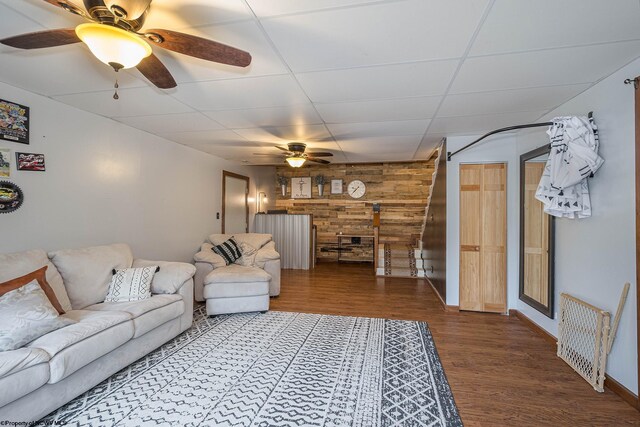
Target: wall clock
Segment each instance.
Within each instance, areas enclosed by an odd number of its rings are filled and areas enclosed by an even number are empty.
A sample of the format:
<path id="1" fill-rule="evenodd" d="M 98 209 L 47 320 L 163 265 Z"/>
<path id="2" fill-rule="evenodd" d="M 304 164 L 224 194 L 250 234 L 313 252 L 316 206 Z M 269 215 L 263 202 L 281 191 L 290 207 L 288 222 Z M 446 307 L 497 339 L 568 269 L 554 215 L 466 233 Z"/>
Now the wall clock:
<path id="1" fill-rule="evenodd" d="M 363 197 L 366 191 L 366 186 L 362 181 L 358 180 L 353 180 L 348 184 L 347 191 L 349 195 L 353 198 L 357 199 Z"/>

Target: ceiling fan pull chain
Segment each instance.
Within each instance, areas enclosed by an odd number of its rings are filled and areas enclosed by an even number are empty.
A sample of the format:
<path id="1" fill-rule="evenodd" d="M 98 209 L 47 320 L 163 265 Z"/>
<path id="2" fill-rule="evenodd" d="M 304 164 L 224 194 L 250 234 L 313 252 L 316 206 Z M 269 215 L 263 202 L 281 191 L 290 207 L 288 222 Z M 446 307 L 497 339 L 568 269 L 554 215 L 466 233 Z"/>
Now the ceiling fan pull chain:
<path id="1" fill-rule="evenodd" d="M 113 96 L 113 99 L 117 100 L 119 99 L 118 90 L 119 87 L 117 77 L 114 86 L 115 92 Z"/>

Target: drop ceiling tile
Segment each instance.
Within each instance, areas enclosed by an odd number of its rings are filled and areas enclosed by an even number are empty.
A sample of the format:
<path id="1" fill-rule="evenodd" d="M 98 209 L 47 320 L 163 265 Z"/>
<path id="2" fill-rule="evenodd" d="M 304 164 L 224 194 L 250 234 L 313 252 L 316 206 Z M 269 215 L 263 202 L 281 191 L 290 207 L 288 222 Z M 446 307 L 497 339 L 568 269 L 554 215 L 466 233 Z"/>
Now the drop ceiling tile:
<path id="1" fill-rule="evenodd" d="M 446 97 L 438 112 L 438 117 L 457 116 L 465 116 L 486 114 L 541 110 L 553 108 L 565 102 L 590 87 L 590 84 L 576 84 L 578 85 L 556 86 L 498 91 L 452 95 Z"/>
<path id="2" fill-rule="evenodd" d="M 248 146 L 254 147 L 258 145 L 248 141 L 239 135 L 229 130 L 212 130 L 210 131 L 197 131 L 173 132 L 163 133 L 162 136 L 167 139 L 186 145 L 192 146 L 207 145 L 218 145 L 219 147 Z"/>
<path id="3" fill-rule="evenodd" d="M 318 103 L 327 103 L 368 99 L 377 99 L 440 95 L 444 93 L 458 64 L 457 60 L 446 61 L 424 62 L 328 71 L 297 74 L 296 77 L 311 100 Z"/>
<path id="4" fill-rule="evenodd" d="M 7 3 L 8 0 L 2 0 L 0 3 L 0 14 L 3 18 L 0 27 L 0 38 L 4 38 L 30 32 L 41 31 L 47 28 L 41 25 L 21 14 L 14 11 L 14 9 L 2 3 Z M 14 0 L 9 4 L 19 3 Z M 2 46 L 9 51 L 10 47 Z"/>
<path id="5" fill-rule="evenodd" d="M 482 55 L 538 49 L 579 45 L 635 39 L 640 39 L 640 3 L 636 0 L 603 1 L 599 0 L 564 0 L 560 3 L 554 0 L 519 1 L 506 0 L 497 0 L 493 6 L 476 39 L 469 55 Z"/>
<path id="6" fill-rule="evenodd" d="M 91 112 L 108 117 L 115 117 L 136 116 L 156 114 L 167 114 L 188 112 L 192 112 L 191 108 L 177 101 L 167 94 L 155 89 L 148 87 L 143 88 L 123 89 L 119 90 L 119 100 L 112 99 L 113 91 L 90 92 L 67 95 L 53 96 L 52 98 L 69 105 Z"/>
<path id="7" fill-rule="evenodd" d="M 254 108 L 284 106 L 308 103 L 308 99 L 296 83 L 293 78 L 288 75 L 235 79 L 193 83 L 179 85 L 174 97 L 198 110 L 203 111 Z"/>
<path id="8" fill-rule="evenodd" d="M 218 130 L 223 129 L 223 126 L 199 112 L 185 113 L 158 115 L 127 117 L 114 117 L 114 119 L 130 126 L 136 128 L 155 134 L 164 134 L 172 132 L 191 131 L 199 131 Z"/>
<path id="9" fill-rule="evenodd" d="M 412 159 L 414 154 L 420 143 L 423 135 L 415 135 L 413 136 L 380 137 L 343 141 L 338 141 L 348 159 L 349 162 L 359 162 L 392 161 L 408 160 Z"/>
<path id="10" fill-rule="evenodd" d="M 324 141 L 333 140 L 330 134 L 324 125 L 301 125 L 297 126 L 290 126 L 284 127 L 272 126 L 259 128 L 241 129 L 237 129 L 234 131 L 246 139 L 250 141 L 265 143 L 269 143 L 286 144 L 290 142 L 299 141 L 303 142 L 312 141 Z"/>
<path id="11" fill-rule="evenodd" d="M 61 8 L 53 5 L 41 0 L 0 0 L 0 3 L 3 3 L 15 11 L 32 21 L 36 22 L 46 29 L 68 28 L 72 28 L 82 23 L 87 22 L 86 19 L 71 13 L 67 12 Z M 2 15 L 2 28 L 5 24 L 5 21 L 9 22 L 13 20 L 15 13 L 11 13 L 11 19 L 3 19 L 6 15 Z M 38 30 L 31 30 L 24 28 L 11 35 L 15 35 Z M 73 3 L 82 6 L 82 1 L 73 1 Z"/>
<path id="12" fill-rule="evenodd" d="M 262 19 L 263 26 L 281 54 L 294 72 L 308 71 L 427 60 L 458 58 L 462 56 L 487 4 L 487 0 L 456 0 L 444 1 L 422 0 L 408 0 L 403 2 L 379 3 L 356 8 L 344 8 L 299 15 Z"/>
<path id="13" fill-rule="evenodd" d="M 372 137 L 389 137 L 411 135 L 418 135 L 422 136 L 425 132 L 430 120 L 410 120 L 408 121 L 399 121 L 377 122 L 360 123 L 330 124 L 327 126 L 335 138 L 339 141 Z"/>
<path id="14" fill-rule="evenodd" d="M 428 160 L 429 158 L 439 146 L 443 139 L 444 135 L 433 134 L 429 134 L 424 136 L 419 146 L 414 155 L 414 160 Z"/>
<path id="15" fill-rule="evenodd" d="M 153 0 L 150 10 L 145 23 L 145 28 L 162 28 L 176 30 L 233 21 L 245 20 L 253 18 L 251 12 L 243 0 L 191 0 L 186 4 L 173 0 Z"/>
<path id="16" fill-rule="evenodd" d="M 314 104 L 316 108 L 326 123 L 346 123 L 424 119 L 432 117 L 436 110 L 441 100 L 442 96 L 435 96 L 431 97 L 422 97 L 376 100 L 334 103 L 318 103 Z"/>
<path id="17" fill-rule="evenodd" d="M 255 22 L 251 21 L 245 21 L 229 24 L 203 27 L 186 31 L 187 33 L 225 44 L 249 52 L 252 56 L 252 63 L 246 67 L 239 67 L 207 61 L 155 47 L 154 51 L 161 60 L 170 71 L 178 83 L 247 77 L 253 77 L 267 75 L 286 74 L 288 70 L 277 55 L 264 35 Z"/>
<path id="18" fill-rule="evenodd" d="M 222 144 L 193 144 L 188 146 L 200 151 L 228 160 L 243 162 L 245 159 L 249 164 L 255 161 L 261 164 L 270 164 L 263 161 L 263 158 L 258 157 L 251 155 L 256 148 L 249 146 L 238 146 L 237 144 L 233 146 Z"/>
<path id="19" fill-rule="evenodd" d="M 247 109 L 204 112 L 205 114 L 228 128 L 234 129 L 264 127 L 265 126 L 289 126 L 311 124 L 321 124 L 322 120 L 317 113 L 311 103 L 280 107 Z"/>
<path id="20" fill-rule="evenodd" d="M 639 56 L 640 50 L 640 41 L 631 41 L 611 44 L 559 49 L 493 56 L 471 58 L 466 60 L 452 86 L 450 93 L 455 94 L 459 93 L 558 85 L 565 85 L 595 82 L 618 69 Z"/>
<path id="21" fill-rule="evenodd" d="M 474 134 L 482 134 L 499 128 L 522 124 L 531 123 L 537 121 L 547 110 L 542 111 L 523 112 L 457 117 L 451 117 L 437 118 L 433 119 L 428 130 L 428 134 L 444 134 L 449 136 L 453 135 Z"/>
<path id="22" fill-rule="evenodd" d="M 138 71 L 121 72 L 116 75 L 113 70 L 96 59 L 83 44 L 75 44 L 46 49 L 24 50 L 9 48 L 11 52 L 3 52 L 0 62 L 0 78 L 7 83 L 47 96 L 107 90 L 112 90 L 117 77 L 120 88 L 143 87 L 147 85 Z M 136 73 L 140 78 L 136 78 Z"/>
<path id="23" fill-rule="evenodd" d="M 247 2 L 257 17 L 265 17 L 288 14 L 292 14 L 309 12 L 340 7 L 348 7 L 380 2 L 380 0 L 272 0 L 268 1 L 260 0 L 247 0 Z"/>

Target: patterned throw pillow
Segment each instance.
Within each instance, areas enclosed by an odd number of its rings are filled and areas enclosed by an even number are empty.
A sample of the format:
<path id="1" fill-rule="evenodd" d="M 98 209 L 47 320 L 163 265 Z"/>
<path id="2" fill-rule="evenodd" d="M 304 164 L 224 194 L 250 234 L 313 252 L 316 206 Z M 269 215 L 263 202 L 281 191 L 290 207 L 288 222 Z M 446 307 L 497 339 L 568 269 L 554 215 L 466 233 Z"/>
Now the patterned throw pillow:
<path id="1" fill-rule="evenodd" d="M 236 241 L 232 237 L 219 245 L 215 245 L 212 249 L 214 252 L 222 257 L 227 265 L 231 264 L 242 257 L 242 253 Z"/>
<path id="2" fill-rule="evenodd" d="M 77 322 L 71 319 L 59 316 L 57 312 L 36 280 L 34 280 L 19 288 L 6 293 L 0 297 L 0 351 L 15 350 L 48 333 Z"/>
<path id="3" fill-rule="evenodd" d="M 29 283 L 34 280 L 36 280 L 44 292 L 55 309 L 57 310 L 58 314 L 64 314 L 65 312 L 57 298 L 55 292 L 46 279 L 46 272 L 49 267 L 45 265 L 41 268 L 30 273 L 3 283 L 0 283 L 0 296 L 19 288 Z"/>
<path id="4" fill-rule="evenodd" d="M 109 286 L 108 293 L 105 302 L 119 302 L 140 301 L 151 297 L 151 285 L 154 274 L 159 270 L 159 266 L 146 266 L 148 267 L 132 268 L 118 270 L 114 270 L 112 280 Z"/>

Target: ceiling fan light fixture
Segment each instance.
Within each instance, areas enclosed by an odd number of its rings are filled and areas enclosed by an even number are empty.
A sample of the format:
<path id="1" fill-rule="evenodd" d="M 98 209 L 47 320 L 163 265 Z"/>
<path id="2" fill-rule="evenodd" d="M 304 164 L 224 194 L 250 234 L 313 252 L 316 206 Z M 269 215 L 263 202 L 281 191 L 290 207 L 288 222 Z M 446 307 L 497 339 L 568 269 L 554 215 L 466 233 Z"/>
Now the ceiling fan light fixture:
<path id="1" fill-rule="evenodd" d="M 290 156 L 292 157 L 287 157 L 286 160 L 291 167 L 297 168 L 302 167 L 306 160 L 304 157 L 300 156 Z"/>
<path id="2" fill-rule="evenodd" d="M 147 42 L 134 34 L 119 28 L 108 25 L 93 23 L 85 23 L 77 26 L 75 30 L 77 35 L 89 48 L 93 54 L 97 58 L 102 62 L 113 67 L 116 71 L 122 68 L 126 69 L 137 66 L 143 59 L 149 56 L 152 52 L 151 48 Z"/>

